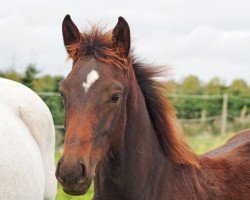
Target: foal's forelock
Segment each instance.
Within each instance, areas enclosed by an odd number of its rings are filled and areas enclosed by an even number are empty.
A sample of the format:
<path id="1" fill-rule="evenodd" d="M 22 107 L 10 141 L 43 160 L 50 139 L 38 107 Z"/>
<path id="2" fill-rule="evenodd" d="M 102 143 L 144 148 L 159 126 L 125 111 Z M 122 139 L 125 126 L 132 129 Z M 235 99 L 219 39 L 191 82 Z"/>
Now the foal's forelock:
<path id="1" fill-rule="evenodd" d="M 91 27 L 90 31 L 80 34 L 80 40 L 76 43 L 71 44 L 66 46 L 67 52 L 68 50 L 69 56 L 72 60 L 76 60 L 80 58 L 84 58 L 88 56 L 94 57 L 95 58 L 99 61 L 103 62 L 107 64 L 111 64 L 116 67 L 123 70 L 127 68 L 129 59 L 131 58 L 122 56 L 121 48 L 118 47 L 114 45 L 114 40 L 113 35 L 111 31 L 109 31 L 105 33 L 104 30 L 95 25 Z"/>

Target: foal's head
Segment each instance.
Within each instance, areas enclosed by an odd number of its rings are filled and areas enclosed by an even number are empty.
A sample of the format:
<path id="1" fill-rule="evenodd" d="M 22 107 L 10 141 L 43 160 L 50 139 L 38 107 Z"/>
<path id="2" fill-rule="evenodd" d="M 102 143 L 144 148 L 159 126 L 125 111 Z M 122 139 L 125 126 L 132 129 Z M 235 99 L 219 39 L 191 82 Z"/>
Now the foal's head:
<path id="1" fill-rule="evenodd" d="M 80 33 L 68 14 L 64 19 L 62 27 L 64 43 L 70 57 L 73 61 L 73 67 L 66 79 L 61 82 L 60 88 L 60 92 L 64 101 L 65 115 L 65 123 L 66 133 L 64 145 L 64 151 L 62 156 L 58 163 L 56 174 L 57 178 L 62 185 L 65 192 L 70 194 L 77 195 L 84 194 L 89 187 L 92 180 L 95 175 L 95 170 L 98 163 L 104 156 L 110 147 L 118 145 L 125 128 L 126 114 L 126 101 L 128 93 L 129 84 L 128 75 L 129 71 L 127 66 L 131 65 L 131 60 L 129 55 L 130 47 L 130 33 L 128 23 L 120 16 L 118 22 L 114 29 L 110 32 L 104 33 L 99 29 L 93 27 L 91 31 L 87 33 Z"/>

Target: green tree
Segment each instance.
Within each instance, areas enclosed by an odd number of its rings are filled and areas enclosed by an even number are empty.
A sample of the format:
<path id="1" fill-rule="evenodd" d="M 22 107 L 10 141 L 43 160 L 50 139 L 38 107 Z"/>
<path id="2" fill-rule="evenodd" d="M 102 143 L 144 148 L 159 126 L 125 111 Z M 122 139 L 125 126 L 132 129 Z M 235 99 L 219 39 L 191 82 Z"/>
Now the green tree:
<path id="1" fill-rule="evenodd" d="M 172 101 L 177 111 L 177 114 L 178 118 L 190 119 L 191 118 L 199 118 L 201 114 L 202 109 L 202 104 L 203 102 L 199 99 L 195 99 L 187 97 L 185 97 L 186 94 L 191 95 L 200 94 L 202 93 L 202 89 L 200 81 L 196 76 L 191 75 L 185 78 L 182 84 L 180 84 L 177 90 L 179 94 L 184 95 L 184 96 L 174 98 Z"/>
<path id="2" fill-rule="evenodd" d="M 43 76 L 39 78 L 37 78 L 34 82 L 34 88 L 36 91 L 43 92 L 58 92 L 60 81 L 64 78 L 61 76 L 57 76 L 53 77 L 49 75 L 44 75 L 46 76 Z"/>
<path id="3" fill-rule="evenodd" d="M 218 77 L 214 77 L 214 78 L 210 80 L 206 86 L 205 85 L 204 90 L 205 94 L 212 95 L 216 95 L 223 94 L 223 90 L 225 89 L 225 86 Z"/>
<path id="4" fill-rule="evenodd" d="M 214 116 L 221 115 L 222 105 L 222 94 L 223 94 L 226 87 L 225 86 L 218 77 L 214 77 L 214 78 L 210 80 L 206 86 L 204 88 L 204 94 L 211 95 L 221 95 L 221 98 L 217 98 L 217 97 L 211 99 L 207 99 L 203 101 L 203 109 L 207 111 L 206 112 L 207 116 Z"/>
<path id="5" fill-rule="evenodd" d="M 180 87 L 180 92 L 186 94 L 200 94 L 201 92 L 201 84 L 199 79 L 198 78 L 198 77 L 192 75 L 187 77 L 186 77 L 183 82 L 181 86 Z"/>
<path id="6" fill-rule="evenodd" d="M 237 79 L 233 81 L 228 90 L 229 94 L 236 95 L 236 96 L 240 95 L 241 96 L 250 97 L 250 90 L 247 85 L 246 81 L 242 79 Z"/>
<path id="7" fill-rule="evenodd" d="M 230 86 L 227 91 L 229 94 L 229 104 L 228 106 L 229 110 L 229 114 L 233 115 L 231 116 L 235 116 L 239 117 L 241 111 L 245 104 L 249 109 L 250 105 L 250 101 L 243 99 L 249 99 L 250 97 L 250 90 L 248 86 L 247 85 L 246 81 L 245 81 L 241 79 L 235 79 L 237 80 L 233 80 L 232 84 Z M 230 97 L 231 95 L 231 99 Z M 237 98 L 234 98 L 235 97 Z"/>
<path id="8" fill-rule="evenodd" d="M 0 72 L 0 77 L 6 78 L 14 81 L 21 82 L 21 74 L 17 73 L 14 69 L 11 69 L 5 72 Z"/>
<path id="9" fill-rule="evenodd" d="M 41 96 L 42 98 L 49 108 L 53 116 L 54 122 L 57 125 L 62 125 L 64 122 L 64 110 L 61 97 L 59 96 Z M 37 91 L 44 92 L 53 92 L 57 93 L 59 89 L 59 87 L 60 81 L 64 78 L 61 76 L 56 76 L 54 77 L 47 75 L 40 78 L 35 81 L 36 89 Z"/>
<path id="10" fill-rule="evenodd" d="M 24 73 L 24 75 L 22 79 L 22 83 L 28 87 L 34 90 L 34 84 L 36 76 L 39 72 L 36 68 L 34 64 L 29 64 L 26 69 Z"/>

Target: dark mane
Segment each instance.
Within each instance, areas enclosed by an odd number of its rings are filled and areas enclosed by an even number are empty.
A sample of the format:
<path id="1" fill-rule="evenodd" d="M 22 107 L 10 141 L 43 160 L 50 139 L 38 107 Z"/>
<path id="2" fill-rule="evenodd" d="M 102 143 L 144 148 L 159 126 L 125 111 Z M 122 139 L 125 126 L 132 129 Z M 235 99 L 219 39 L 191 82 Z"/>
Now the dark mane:
<path id="1" fill-rule="evenodd" d="M 166 92 L 166 85 L 154 79 L 161 74 L 163 68 L 148 66 L 142 63 L 134 61 L 133 66 L 136 76 L 138 82 L 144 95 L 147 106 L 148 111 L 155 128 L 159 141 L 165 154 L 169 157 L 173 159 L 176 163 L 183 164 L 190 164 L 197 167 L 199 166 L 198 159 L 196 155 L 190 149 L 179 136 L 177 128 L 175 111 L 165 94 Z"/>
<path id="2" fill-rule="evenodd" d="M 160 143 L 165 154 L 178 164 L 190 164 L 195 166 L 199 166 L 197 157 L 189 148 L 177 134 L 176 126 L 178 127 L 176 123 L 175 111 L 165 95 L 166 90 L 164 85 L 153 79 L 160 75 L 161 70 L 153 66 L 148 66 L 142 63 L 136 61 L 136 59 L 133 59 L 133 67 L 139 84 L 146 100 L 147 108 L 154 126 Z M 102 62 L 112 64 L 118 68 L 123 69 L 127 67 L 128 60 L 133 56 L 129 55 L 129 59 L 125 59 L 120 55 L 118 50 L 114 48 L 113 44 L 112 33 L 111 31 L 104 33 L 103 30 L 93 26 L 91 30 L 85 33 L 80 34 L 81 38 L 79 42 L 66 47 L 69 53 L 70 58 L 74 60 L 88 56 L 92 56 Z"/>

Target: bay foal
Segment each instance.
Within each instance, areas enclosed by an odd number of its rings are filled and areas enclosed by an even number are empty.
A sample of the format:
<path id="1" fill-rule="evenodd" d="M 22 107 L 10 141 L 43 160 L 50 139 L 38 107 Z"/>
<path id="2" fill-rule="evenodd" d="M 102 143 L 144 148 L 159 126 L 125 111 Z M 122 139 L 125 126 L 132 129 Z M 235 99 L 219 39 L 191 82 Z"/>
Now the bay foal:
<path id="1" fill-rule="evenodd" d="M 160 74 L 161 69 L 138 62 L 130 50 L 130 29 L 124 18 L 119 17 L 118 22 L 113 30 L 105 33 L 100 29 L 94 27 L 88 32 L 80 33 L 68 14 L 63 21 L 63 33 L 64 43 L 70 57 L 73 61 L 73 67 L 66 79 L 61 82 L 60 92 L 64 100 L 66 133 L 63 154 L 58 163 L 56 174 L 57 178 L 61 183 L 65 192 L 74 195 L 80 195 L 86 193 L 93 179 L 95 187 L 94 199 L 109 200 L 118 200 L 122 199 L 133 200 L 168 200 L 172 199 L 183 200 L 192 199 L 203 200 L 207 199 L 230 200 L 250 199 L 250 130 L 246 130 L 233 138 L 225 145 L 207 155 L 199 156 L 192 152 L 178 135 L 175 113 L 171 105 L 164 94 L 164 86 L 153 78 Z"/>

